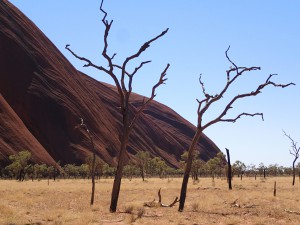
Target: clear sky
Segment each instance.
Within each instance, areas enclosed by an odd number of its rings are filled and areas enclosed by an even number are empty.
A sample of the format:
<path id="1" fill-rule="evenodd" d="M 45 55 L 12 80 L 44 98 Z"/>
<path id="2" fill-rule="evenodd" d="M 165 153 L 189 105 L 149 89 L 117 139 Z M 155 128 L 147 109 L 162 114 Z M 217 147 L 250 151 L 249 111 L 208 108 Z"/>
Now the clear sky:
<path id="1" fill-rule="evenodd" d="M 284 166 L 292 165 L 293 156 L 289 154 L 291 143 L 283 134 L 282 129 L 300 144 L 299 98 L 300 94 L 300 1 L 258 0 L 247 1 L 233 0 L 224 1 L 210 0 L 169 1 L 153 0 L 128 0 L 124 1 L 106 0 L 103 7 L 108 13 L 108 19 L 114 20 L 109 37 L 109 54 L 117 53 L 115 63 L 122 62 L 124 58 L 136 52 L 142 44 L 168 28 L 170 29 L 166 35 L 157 41 L 131 66 L 135 67 L 143 60 L 152 60 L 151 64 L 146 65 L 136 77 L 133 84 L 134 91 L 140 94 L 149 96 L 152 88 L 167 63 L 171 64 L 167 74 L 167 84 L 158 88 L 156 100 L 169 106 L 186 119 L 196 125 L 198 104 L 196 98 L 203 99 L 201 87 L 197 81 L 201 72 L 208 94 L 218 94 L 226 82 L 226 70 L 231 66 L 225 57 L 225 50 L 231 45 L 229 56 L 239 66 L 261 66 L 261 71 L 248 73 L 237 82 L 219 104 L 208 112 L 205 120 L 211 119 L 222 110 L 227 101 L 235 95 L 255 90 L 257 86 L 265 81 L 270 74 L 279 74 L 272 80 L 278 83 L 294 82 L 298 85 L 284 89 L 268 87 L 257 97 L 245 98 L 235 104 L 227 116 L 232 118 L 243 112 L 253 113 L 258 112 L 264 113 L 265 122 L 258 117 L 243 117 L 235 123 L 219 123 L 207 128 L 205 132 L 224 153 L 226 148 L 230 149 L 232 161 L 239 160 L 248 165 L 252 163 L 258 165 L 261 161 L 266 165 L 277 163 Z M 107 66 L 101 55 L 103 44 L 103 35 L 104 27 L 101 21 L 103 15 L 99 10 L 100 0 L 74 1 L 32 0 L 28 1 L 12 0 L 12 2 L 40 28 L 76 68 L 98 80 L 113 84 L 113 82 L 107 75 L 99 71 L 82 67 L 83 63 L 75 58 L 63 48 L 69 43 L 72 49 L 80 55 L 89 58 L 96 64 Z"/>

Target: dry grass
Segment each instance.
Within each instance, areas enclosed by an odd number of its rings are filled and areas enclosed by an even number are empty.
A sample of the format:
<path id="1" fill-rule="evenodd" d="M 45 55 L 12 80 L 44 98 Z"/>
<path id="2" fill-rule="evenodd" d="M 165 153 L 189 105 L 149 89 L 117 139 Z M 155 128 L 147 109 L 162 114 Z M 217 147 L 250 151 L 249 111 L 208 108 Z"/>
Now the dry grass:
<path id="1" fill-rule="evenodd" d="M 18 224 L 51 224 L 55 225 L 62 224 L 84 224 L 157 224 L 200 224 L 272 224 L 300 224 L 300 185 L 298 181 L 293 188 L 291 184 L 291 178 L 281 178 L 277 177 L 264 179 L 245 178 L 241 181 L 235 177 L 233 181 L 233 190 L 228 190 L 226 180 L 216 179 L 214 187 L 210 178 L 201 178 L 199 183 L 190 182 L 184 212 L 180 213 L 177 211 L 178 203 L 172 208 L 151 208 L 143 207 L 143 203 L 157 198 L 157 190 L 162 187 L 162 203 L 169 204 L 179 195 L 182 179 L 148 179 L 145 183 L 138 179 L 131 180 L 123 179 L 117 213 L 109 213 L 109 208 L 112 180 L 106 179 L 97 181 L 96 186 L 95 204 L 91 208 L 89 204 L 90 200 L 91 182 L 87 180 L 60 180 L 55 182 L 51 181 L 49 185 L 47 181 L 28 181 L 20 183 L 16 181 L 0 180 L 0 224 L 14 225 Z M 273 187 L 275 179 L 277 183 L 277 196 L 273 197 Z"/>

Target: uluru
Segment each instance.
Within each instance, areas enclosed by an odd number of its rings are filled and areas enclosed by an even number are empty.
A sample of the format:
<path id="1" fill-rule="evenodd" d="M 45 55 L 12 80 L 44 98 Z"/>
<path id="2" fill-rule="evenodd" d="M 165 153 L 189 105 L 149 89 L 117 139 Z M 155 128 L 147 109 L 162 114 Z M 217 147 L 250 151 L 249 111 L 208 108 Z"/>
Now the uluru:
<path id="1" fill-rule="evenodd" d="M 64 56 L 33 22 L 9 2 L 5 0 L 0 2 L 0 155 L 0 160 L 8 163 L 8 156 L 23 150 L 31 151 L 33 162 L 53 165 L 59 161 L 63 164 L 70 163 L 80 164 L 92 152 L 87 134 L 83 129 L 76 129 L 81 117 L 89 127 L 93 138 L 97 155 L 110 165 L 116 165 L 120 142 L 119 137 L 121 129 L 121 114 L 119 109 L 118 94 L 114 86 L 96 80 L 74 68 Z M 139 151 L 149 151 L 152 156 L 158 156 L 165 160 L 168 165 L 178 168 L 181 154 L 187 149 L 197 128 L 192 124 L 183 118 L 172 109 L 156 101 L 152 101 L 137 121 L 131 134 L 127 151 L 132 157 Z M 205 161 L 215 156 L 221 150 L 206 136 L 199 141 L 196 148 L 200 151 L 200 158 Z M 139 107 L 143 100 L 144 96 L 133 94 L 130 102 L 133 110 Z"/>

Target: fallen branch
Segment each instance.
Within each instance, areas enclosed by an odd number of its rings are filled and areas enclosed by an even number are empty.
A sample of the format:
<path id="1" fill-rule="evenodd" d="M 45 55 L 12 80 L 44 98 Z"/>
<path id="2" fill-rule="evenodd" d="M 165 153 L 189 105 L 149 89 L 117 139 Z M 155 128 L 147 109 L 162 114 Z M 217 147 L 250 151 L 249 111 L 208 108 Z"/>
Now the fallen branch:
<path id="1" fill-rule="evenodd" d="M 237 199 L 232 202 L 230 202 L 224 201 L 225 204 L 229 204 L 231 207 L 244 208 L 254 208 L 259 206 L 260 205 L 252 204 L 246 205 L 245 203 L 244 205 L 237 203 L 238 199 Z"/>
<path id="2" fill-rule="evenodd" d="M 289 210 L 285 209 L 284 211 L 288 213 L 299 215 L 300 215 L 300 212 L 296 211 Z"/>
<path id="3" fill-rule="evenodd" d="M 144 206 L 149 207 L 173 207 L 178 201 L 179 203 L 178 197 L 176 197 L 172 203 L 167 205 L 168 204 L 163 204 L 161 200 L 161 187 L 158 192 L 158 199 L 160 200 L 156 201 L 155 202 L 155 198 L 153 201 L 149 202 L 145 202 L 144 205 Z"/>
<path id="4" fill-rule="evenodd" d="M 225 201 L 223 202 L 226 204 L 232 205 L 230 206 L 232 207 L 236 207 L 240 208 L 241 207 L 240 204 L 237 203 L 237 201 L 239 199 L 234 200 L 233 202 L 229 202 L 229 203 Z"/>

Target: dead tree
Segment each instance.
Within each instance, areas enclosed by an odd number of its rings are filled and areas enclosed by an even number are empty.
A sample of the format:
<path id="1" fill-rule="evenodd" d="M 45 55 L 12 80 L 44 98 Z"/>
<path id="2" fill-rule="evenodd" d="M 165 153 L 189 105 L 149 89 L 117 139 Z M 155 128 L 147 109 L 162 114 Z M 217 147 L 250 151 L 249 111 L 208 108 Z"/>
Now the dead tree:
<path id="1" fill-rule="evenodd" d="M 164 84 L 167 79 L 165 76 L 170 64 L 168 64 L 163 70 L 157 83 L 152 88 L 151 96 L 148 99 L 144 98 L 142 105 L 136 110 L 130 105 L 129 101 L 132 90 L 132 86 L 133 78 L 140 69 L 146 64 L 150 63 L 152 61 L 143 61 L 131 72 L 128 71 L 127 66 L 130 62 L 136 59 L 155 41 L 165 35 L 168 31 L 168 28 L 161 33 L 143 44 L 136 53 L 126 58 L 121 65 L 114 64 L 113 60 L 116 55 L 116 53 L 111 56 L 107 53 L 108 45 L 108 35 L 113 22 L 113 20 L 109 21 L 106 19 L 107 15 L 107 12 L 103 10 L 103 0 L 101 1 L 100 10 L 104 15 L 101 22 L 105 25 L 104 38 L 104 45 L 102 55 L 106 60 L 108 64 L 108 68 L 94 64 L 93 62 L 86 58 L 79 56 L 68 47 L 71 45 L 66 45 L 66 49 L 77 58 L 87 63 L 83 67 L 93 67 L 107 74 L 113 79 L 116 86 L 119 97 L 120 110 L 122 115 L 122 125 L 120 137 L 120 144 L 121 144 L 118 157 L 118 163 L 113 185 L 110 209 L 111 212 L 116 212 L 123 170 L 127 156 L 126 149 L 128 144 L 129 136 L 133 128 L 134 123 L 148 104 L 148 103 L 154 99 L 156 95 L 155 91 L 160 85 Z M 120 77 L 119 79 L 115 70 L 119 71 Z"/>
<path id="2" fill-rule="evenodd" d="M 226 71 L 227 77 L 227 81 L 224 88 L 220 92 L 219 94 L 211 95 L 206 92 L 204 82 L 203 84 L 201 74 L 199 80 L 202 90 L 204 97 L 201 101 L 197 99 L 198 105 L 197 113 L 198 117 L 197 129 L 195 134 L 190 145 L 188 152 L 188 156 L 187 163 L 185 168 L 181 190 L 179 209 L 179 211 L 183 211 L 186 197 L 187 187 L 189 177 L 192 165 L 193 152 L 196 145 L 203 134 L 203 131 L 210 126 L 218 122 L 230 122 L 234 123 L 243 116 L 260 116 L 263 120 L 263 113 L 246 113 L 244 112 L 238 115 L 234 118 L 230 118 L 226 119 L 224 117 L 231 108 L 236 101 L 246 97 L 255 96 L 261 93 L 262 89 L 263 89 L 267 86 L 271 86 L 284 88 L 291 85 L 295 85 L 294 83 L 284 84 L 277 84 L 270 80 L 275 74 L 270 74 L 266 81 L 258 86 L 256 90 L 243 94 L 239 94 L 232 98 L 221 113 L 214 119 L 204 124 L 203 121 L 204 114 L 206 113 L 209 108 L 220 100 L 228 90 L 231 85 L 239 78 L 247 72 L 255 71 L 262 69 L 259 67 L 239 67 L 229 58 L 228 53 L 230 46 L 229 46 L 225 53 L 227 59 L 232 65 L 229 70 Z"/>
<path id="3" fill-rule="evenodd" d="M 227 158 L 228 170 L 227 177 L 229 188 L 229 190 L 232 190 L 232 170 L 231 166 L 230 159 L 229 149 L 226 148 Z"/>
<path id="4" fill-rule="evenodd" d="M 82 127 L 87 133 L 89 138 L 89 140 L 91 144 L 93 156 L 92 159 L 92 167 L 91 171 L 92 185 L 92 189 L 90 205 L 93 205 L 94 203 L 95 184 L 95 171 L 96 153 L 94 143 L 92 137 L 90 133 L 90 131 L 87 126 L 84 122 L 83 118 L 80 118 L 81 122 L 76 128 L 78 127 Z"/>
<path id="5" fill-rule="evenodd" d="M 290 136 L 291 135 L 287 135 L 285 131 L 283 130 L 284 135 L 289 138 L 292 144 L 291 148 L 293 149 L 289 151 L 290 153 L 290 154 L 294 156 L 293 165 L 292 163 L 293 171 L 293 180 L 292 184 L 294 187 L 295 182 L 295 178 L 296 174 L 295 165 L 296 162 L 299 157 L 299 155 L 300 147 L 297 147 L 297 142 L 294 141 Z"/>

